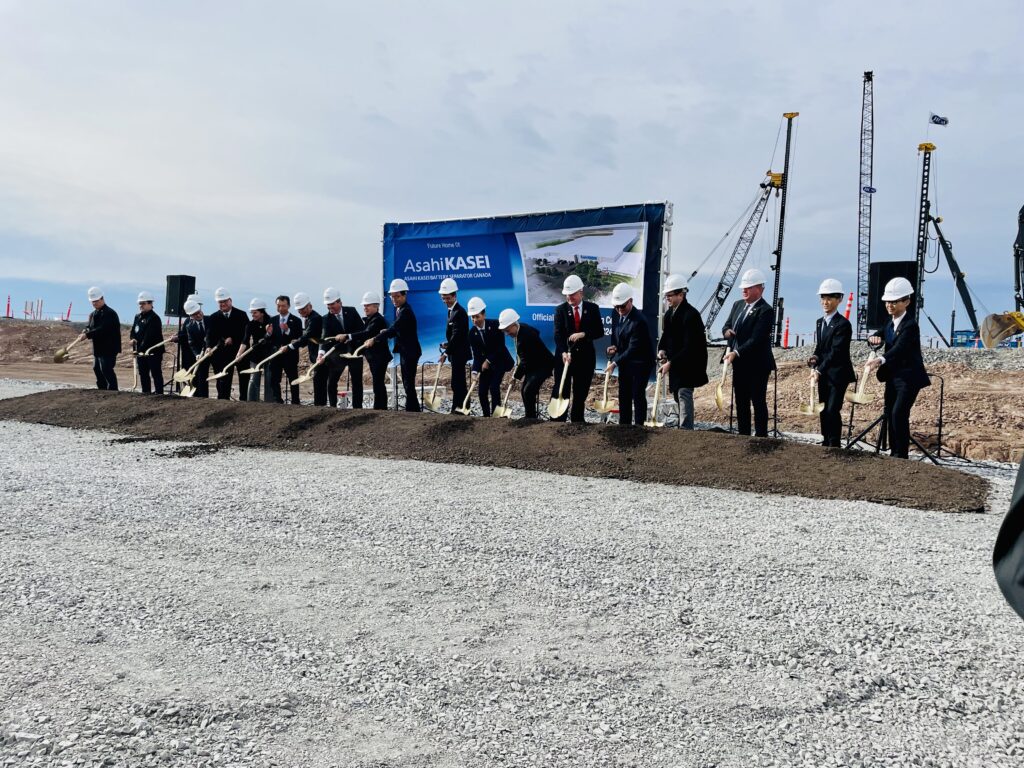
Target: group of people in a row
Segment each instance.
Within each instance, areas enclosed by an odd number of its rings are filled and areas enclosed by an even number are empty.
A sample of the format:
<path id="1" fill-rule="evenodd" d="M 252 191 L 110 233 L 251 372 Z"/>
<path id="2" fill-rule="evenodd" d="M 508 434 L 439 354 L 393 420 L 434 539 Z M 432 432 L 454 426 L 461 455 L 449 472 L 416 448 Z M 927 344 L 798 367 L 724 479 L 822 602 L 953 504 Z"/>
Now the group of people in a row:
<path id="1" fill-rule="evenodd" d="M 290 381 L 290 403 L 299 405 L 299 356 L 306 348 L 312 370 L 314 405 L 336 407 L 340 378 L 349 371 L 352 408 L 363 408 L 363 362 L 369 367 L 375 409 L 387 408 L 386 371 L 393 355 L 387 343 L 393 339 L 408 412 L 421 410 L 415 380 L 422 351 L 405 280 L 395 279 L 387 292 L 395 308 L 395 320 L 389 325 L 380 312 L 382 298 L 373 291 L 362 295 L 362 314 L 343 303 L 337 288 L 323 291 L 324 314 L 317 312 L 308 293 L 277 296 L 272 314 L 263 299 L 251 299 L 248 314 L 236 307 L 227 288 L 216 289 L 217 310 L 207 315 L 195 294 L 183 303 L 187 319 L 176 336 L 166 339 L 150 293 L 142 291 L 130 334 L 143 392 L 163 392 L 162 355 L 167 342 L 180 344 L 183 368 L 194 368 L 195 396 L 208 397 L 212 370 L 218 399 L 229 399 L 237 371 L 240 399 L 283 403 L 282 374 Z M 564 417 L 582 424 L 597 365 L 595 344 L 606 336 L 599 305 L 583 299 L 585 287 L 578 275 L 568 275 L 561 291 L 566 300 L 554 310 L 554 352 L 548 349 L 537 328 L 523 322 L 515 309 L 504 309 L 492 320 L 483 299 L 474 295 L 463 308 L 454 278 L 441 280 L 438 292 L 448 311 L 440 362 L 451 365 L 452 412 L 464 403 L 468 393 L 467 370 L 473 374 L 483 415 L 488 416 L 500 402 L 502 382 L 508 371 L 520 382 L 526 418 L 536 418 L 544 382 L 553 377 L 552 396 L 571 400 Z M 618 371 L 619 425 L 643 424 L 647 416 L 647 386 L 656 368 L 679 407 L 679 427 L 694 428 L 694 390 L 708 383 L 706 333 L 699 311 L 687 301 L 688 285 L 681 275 L 667 277 L 663 291 L 667 307 L 656 346 L 643 313 L 635 307 L 632 286 L 620 282 L 610 293 L 617 319 L 612 325 L 605 372 Z M 773 307 L 763 299 L 765 275 L 753 268 L 741 276 L 742 299 L 735 302 L 722 329 L 728 346 L 722 361 L 730 366 L 739 433 L 749 435 L 761 436 L 768 435 L 767 384 L 776 364 L 772 351 Z M 868 364 L 886 384 L 885 404 L 893 455 L 906 457 L 909 444 L 909 413 L 919 390 L 929 383 L 921 357 L 919 328 L 907 313 L 914 287 L 899 277 L 887 284 L 883 298 L 892 321 L 868 342 L 885 350 Z M 824 407 L 820 417 L 824 446 L 840 446 L 844 392 L 857 379 L 850 359 L 851 323 L 837 311 L 844 292 L 838 280 L 826 279 L 818 289 L 824 316 L 817 320 L 814 351 L 808 362 Z M 117 389 L 114 361 L 121 350 L 119 320 L 97 287 L 88 290 L 94 309 L 82 338 L 93 339 L 98 388 Z M 512 338 L 516 359 L 509 354 L 505 339 Z"/>

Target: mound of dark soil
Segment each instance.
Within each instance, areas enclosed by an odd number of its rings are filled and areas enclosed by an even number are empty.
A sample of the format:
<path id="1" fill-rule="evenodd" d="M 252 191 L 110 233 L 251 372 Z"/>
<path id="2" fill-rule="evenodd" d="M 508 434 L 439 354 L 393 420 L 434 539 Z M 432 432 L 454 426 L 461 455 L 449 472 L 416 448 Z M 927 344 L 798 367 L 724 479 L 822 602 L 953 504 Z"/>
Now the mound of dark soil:
<path id="1" fill-rule="evenodd" d="M 233 446 L 266 446 L 327 453 L 538 470 L 566 474 L 805 496 L 810 498 L 864 500 L 914 508 L 947 511 L 981 511 L 984 507 L 988 489 L 985 480 L 947 468 L 841 451 L 776 439 L 760 440 L 725 434 L 636 427 L 594 426 L 377 411 L 311 409 L 271 404 L 145 396 L 129 393 L 68 388 L 0 401 L 0 418 L 77 428 L 110 430 L 144 438 L 196 441 Z"/>

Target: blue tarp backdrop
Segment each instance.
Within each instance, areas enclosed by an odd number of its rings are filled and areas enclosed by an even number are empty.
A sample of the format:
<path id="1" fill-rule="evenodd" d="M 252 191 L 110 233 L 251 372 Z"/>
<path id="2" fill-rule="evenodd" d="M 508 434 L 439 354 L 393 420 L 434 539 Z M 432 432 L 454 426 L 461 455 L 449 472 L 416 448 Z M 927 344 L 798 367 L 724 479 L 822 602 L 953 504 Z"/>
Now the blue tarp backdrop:
<path id="1" fill-rule="evenodd" d="M 447 321 L 447 310 L 437 291 L 442 278 L 454 277 L 459 287 L 458 301 L 465 307 L 471 296 L 479 296 L 487 304 L 487 317 L 496 319 L 502 308 L 516 309 L 523 321 L 538 328 L 549 348 L 553 348 L 553 308 L 564 300 L 559 291 L 566 275 L 577 273 L 587 286 L 584 297 L 600 304 L 608 333 L 615 315 L 608 296 L 614 283 L 629 282 L 635 287 L 637 305 L 647 317 L 653 334 L 657 331 L 660 307 L 661 268 L 668 202 L 545 213 L 443 221 L 385 224 L 383 235 L 383 292 L 394 278 L 404 278 L 410 287 L 409 301 L 416 314 L 424 362 L 437 360 Z M 598 365 L 603 364 L 605 344 L 597 341 Z M 394 307 L 386 300 L 385 315 L 390 323 L 394 318 Z"/>

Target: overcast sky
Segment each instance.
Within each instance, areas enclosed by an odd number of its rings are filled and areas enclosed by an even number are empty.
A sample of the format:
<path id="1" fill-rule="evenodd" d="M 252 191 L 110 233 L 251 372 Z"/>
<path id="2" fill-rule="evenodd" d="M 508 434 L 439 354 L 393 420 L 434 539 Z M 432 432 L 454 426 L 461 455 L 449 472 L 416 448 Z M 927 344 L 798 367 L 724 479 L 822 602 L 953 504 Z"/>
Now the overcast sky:
<path id="1" fill-rule="evenodd" d="M 1024 107 L 1022 101 L 1024 6 L 1019 0 L 962 2 L 518 2 L 514 3 L 162 2 L 143 0 L 81 3 L 0 0 L 0 275 L 6 283 L 63 282 L 74 296 L 93 283 L 162 290 L 166 273 L 196 273 L 201 286 L 233 285 L 237 293 L 318 292 L 328 284 L 344 285 L 348 302 L 380 284 L 381 223 L 667 200 L 674 202 L 673 266 L 691 272 L 750 201 L 772 157 L 782 111 L 798 110 L 782 291 L 796 324 L 810 327 L 820 278 L 838 276 L 852 290 L 855 283 L 859 129 L 862 72 L 875 70 L 876 114 L 874 254 L 879 260 L 914 257 L 919 159 L 915 147 L 928 136 L 936 143 L 934 196 L 969 281 L 992 312 L 1012 308 L 1011 245 L 1023 196 Z M 926 287 L 927 307 L 945 329 L 952 290 L 945 266 Z M 751 263 L 768 264 L 770 244 L 756 244 Z M 950 117 L 949 127 L 927 129 L 930 111 Z"/>

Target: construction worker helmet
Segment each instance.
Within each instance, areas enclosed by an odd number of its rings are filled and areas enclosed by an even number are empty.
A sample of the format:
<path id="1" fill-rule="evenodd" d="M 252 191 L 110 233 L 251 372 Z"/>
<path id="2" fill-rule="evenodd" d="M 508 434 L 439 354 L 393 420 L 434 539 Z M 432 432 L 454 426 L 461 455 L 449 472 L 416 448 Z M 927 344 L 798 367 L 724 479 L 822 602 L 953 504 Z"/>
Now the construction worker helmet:
<path id="1" fill-rule="evenodd" d="M 842 295 L 844 292 L 842 284 L 837 279 L 829 278 L 823 281 L 819 287 L 818 292 L 819 295 Z"/>
<path id="2" fill-rule="evenodd" d="M 914 293 L 914 288 L 908 279 L 901 277 L 895 277 L 886 284 L 882 297 L 882 301 L 894 301 L 909 297 Z"/>
<path id="3" fill-rule="evenodd" d="M 519 314 L 513 309 L 509 308 L 501 311 L 498 322 L 498 326 L 500 330 L 504 330 L 509 327 L 519 322 L 520 318 Z"/>

